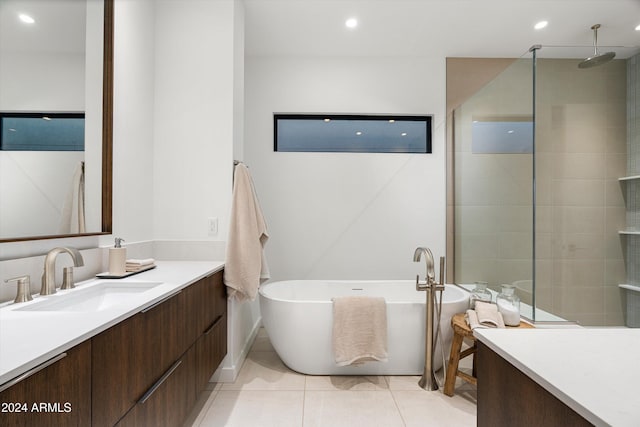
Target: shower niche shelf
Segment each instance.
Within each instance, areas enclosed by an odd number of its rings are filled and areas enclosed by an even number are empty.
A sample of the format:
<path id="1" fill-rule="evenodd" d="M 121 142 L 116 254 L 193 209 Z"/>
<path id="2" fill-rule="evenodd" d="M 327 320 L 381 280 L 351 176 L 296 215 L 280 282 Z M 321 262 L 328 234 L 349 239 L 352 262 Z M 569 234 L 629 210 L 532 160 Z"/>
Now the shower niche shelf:
<path id="1" fill-rule="evenodd" d="M 622 235 L 640 235 L 640 230 L 619 230 L 619 234 Z"/>
<path id="2" fill-rule="evenodd" d="M 623 182 L 626 181 L 640 180 L 640 175 L 634 175 L 630 176 L 626 176 L 618 178 L 618 180 Z"/>

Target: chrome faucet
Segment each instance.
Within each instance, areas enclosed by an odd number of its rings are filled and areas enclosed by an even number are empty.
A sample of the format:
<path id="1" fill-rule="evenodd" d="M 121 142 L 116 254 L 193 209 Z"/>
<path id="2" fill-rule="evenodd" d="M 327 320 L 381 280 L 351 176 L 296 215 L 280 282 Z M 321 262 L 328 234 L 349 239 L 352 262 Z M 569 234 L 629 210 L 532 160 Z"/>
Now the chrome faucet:
<path id="1" fill-rule="evenodd" d="M 428 286 L 434 283 L 435 277 L 434 260 L 432 252 L 429 248 L 421 247 L 417 247 L 414 253 L 413 260 L 415 262 L 419 262 L 424 253 L 426 265 L 426 278 L 425 283 L 420 283 L 418 275 L 416 278 L 416 290 L 420 291 L 425 289 L 425 286 Z"/>
<path id="2" fill-rule="evenodd" d="M 42 285 L 40 295 L 48 295 L 56 293 L 55 274 L 55 262 L 58 255 L 62 253 L 68 253 L 71 257 L 76 268 L 84 265 L 83 257 L 77 249 L 65 247 L 56 247 L 48 252 L 45 258 L 44 265 L 44 272 L 42 278 Z M 73 287 L 72 284 L 67 284 L 68 288 Z"/>
<path id="3" fill-rule="evenodd" d="M 413 262 L 419 262 L 424 254 L 426 265 L 426 277 L 424 282 L 420 282 L 419 275 L 416 276 L 416 291 L 426 291 L 426 297 L 425 316 L 426 320 L 425 331 L 425 365 L 423 374 L 418 384 L 422 388 L 426 390 L 433 391 L 438 389 L 438 385 L 434 374 L 433 365 L 433 354 L 439 334 L 434 334 L 434 312 L 436 308 L 435 302 L 436 298 L 435 292 L 440 290 L 440 305 L 442 301 L 442 293 L 445 289 L 444 284 L 444 257 L 440 257 L 440 283 L 435 281 L 435 271 L 433 254 L 429 248 L 419 247 L 414 252 Z M 441 306 L 437 309 L 438 313 L 438 332 L 440 329 Z"/>

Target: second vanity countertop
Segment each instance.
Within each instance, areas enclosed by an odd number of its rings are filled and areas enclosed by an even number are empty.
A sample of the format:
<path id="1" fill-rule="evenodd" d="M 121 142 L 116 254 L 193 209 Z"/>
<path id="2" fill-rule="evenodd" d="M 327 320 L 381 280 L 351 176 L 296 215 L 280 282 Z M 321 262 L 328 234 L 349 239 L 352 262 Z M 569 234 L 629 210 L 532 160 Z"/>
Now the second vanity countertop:
<path id="1" fill-rule="evenodd" d="M 76 284 L 76 289 L 69 291 L 59 291 L 51 296 L 34 298 L 34 300 L 26 303 L 4 305 L 0 306 L 0 386 L 33 368 L 152 305 L 174 294 L 198 280 L 222 269 L 225 263 L 218 261 L 157 261 L 154 269 L 118 280 L 110 279 L 97 279 Z M 160 285 L 126 299 L 123 303 L 103 310 L 88 312 L 54 311 L 25 311 L 17 310 L 28 305 L 73 292 L 98 286 L 107 282 L 162 282 Z"/>
<path id="2" fill-rule="evenodd" d="M 618 328 L 539 329 L 520 330 L 496 329 L 475 329 L 474 334 L 481 342 L 528 376 L 588 421 L 597 426 L 637 426 L 640 419 L 640 406 L 636 388 L 640 381 L 640 366 L 637 361 L 640 354 L 640 329 Z"/>

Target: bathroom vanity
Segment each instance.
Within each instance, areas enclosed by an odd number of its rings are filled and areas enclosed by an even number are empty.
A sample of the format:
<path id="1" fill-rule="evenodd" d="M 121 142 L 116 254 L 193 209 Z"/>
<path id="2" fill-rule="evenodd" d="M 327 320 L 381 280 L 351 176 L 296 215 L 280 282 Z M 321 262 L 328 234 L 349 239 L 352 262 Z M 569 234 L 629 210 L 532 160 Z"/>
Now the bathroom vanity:
<path id="1" fill-rule="evenodd" d="M 640 369 L 636 361 L 640 345 L 640 330 L 623 328 L 582 328 L 547 329 L 537 328 L 517 331 L 491 329 L 475 330 L 474 334 L 479 342 L 476 362 L 478 383 L 477 412 L 477 426 L 484 427 L 523 425 L 530 426 L 637 426 L 640 414 L 636 389 L 640 379 Z"/>
<path id="2" fill-rule="evenodd" d="M 143 292 L 134 292 L 124 301 L 98 307 L 92 312 L 87 308 L 74 312 L 70 309 L 55 310 L 54 296 L 0 309 L 0 384 L 10 386 L 0 393 L 0 417 L 2 426 L 121 426 L 138 425 L 171 426 L 180 425 L 189 414 L 199 395 L 226 354 L 227 332 L 227 300 L 222 278 L 222 263 L 198 262 L 159 262 L 156 269 L 132 277 L 128 285 L 149 287 Z M 99 281 L 71 291 L 92 294 L 92 289 L 127 286 L 127 278 L 121 282 Z"/>

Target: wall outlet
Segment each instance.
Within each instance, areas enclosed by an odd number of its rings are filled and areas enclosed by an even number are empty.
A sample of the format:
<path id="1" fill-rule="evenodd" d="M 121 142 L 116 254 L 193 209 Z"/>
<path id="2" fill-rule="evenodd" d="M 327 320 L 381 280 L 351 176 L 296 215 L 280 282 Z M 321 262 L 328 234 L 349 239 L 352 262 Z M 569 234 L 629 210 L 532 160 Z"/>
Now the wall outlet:
<path id="1" fill-rule="evenodd" d="M 218 234 L 218 218 L 216 217 L 209 217 L 207 222 L 208 224 L 208 234 L 213 236 Z"/>

